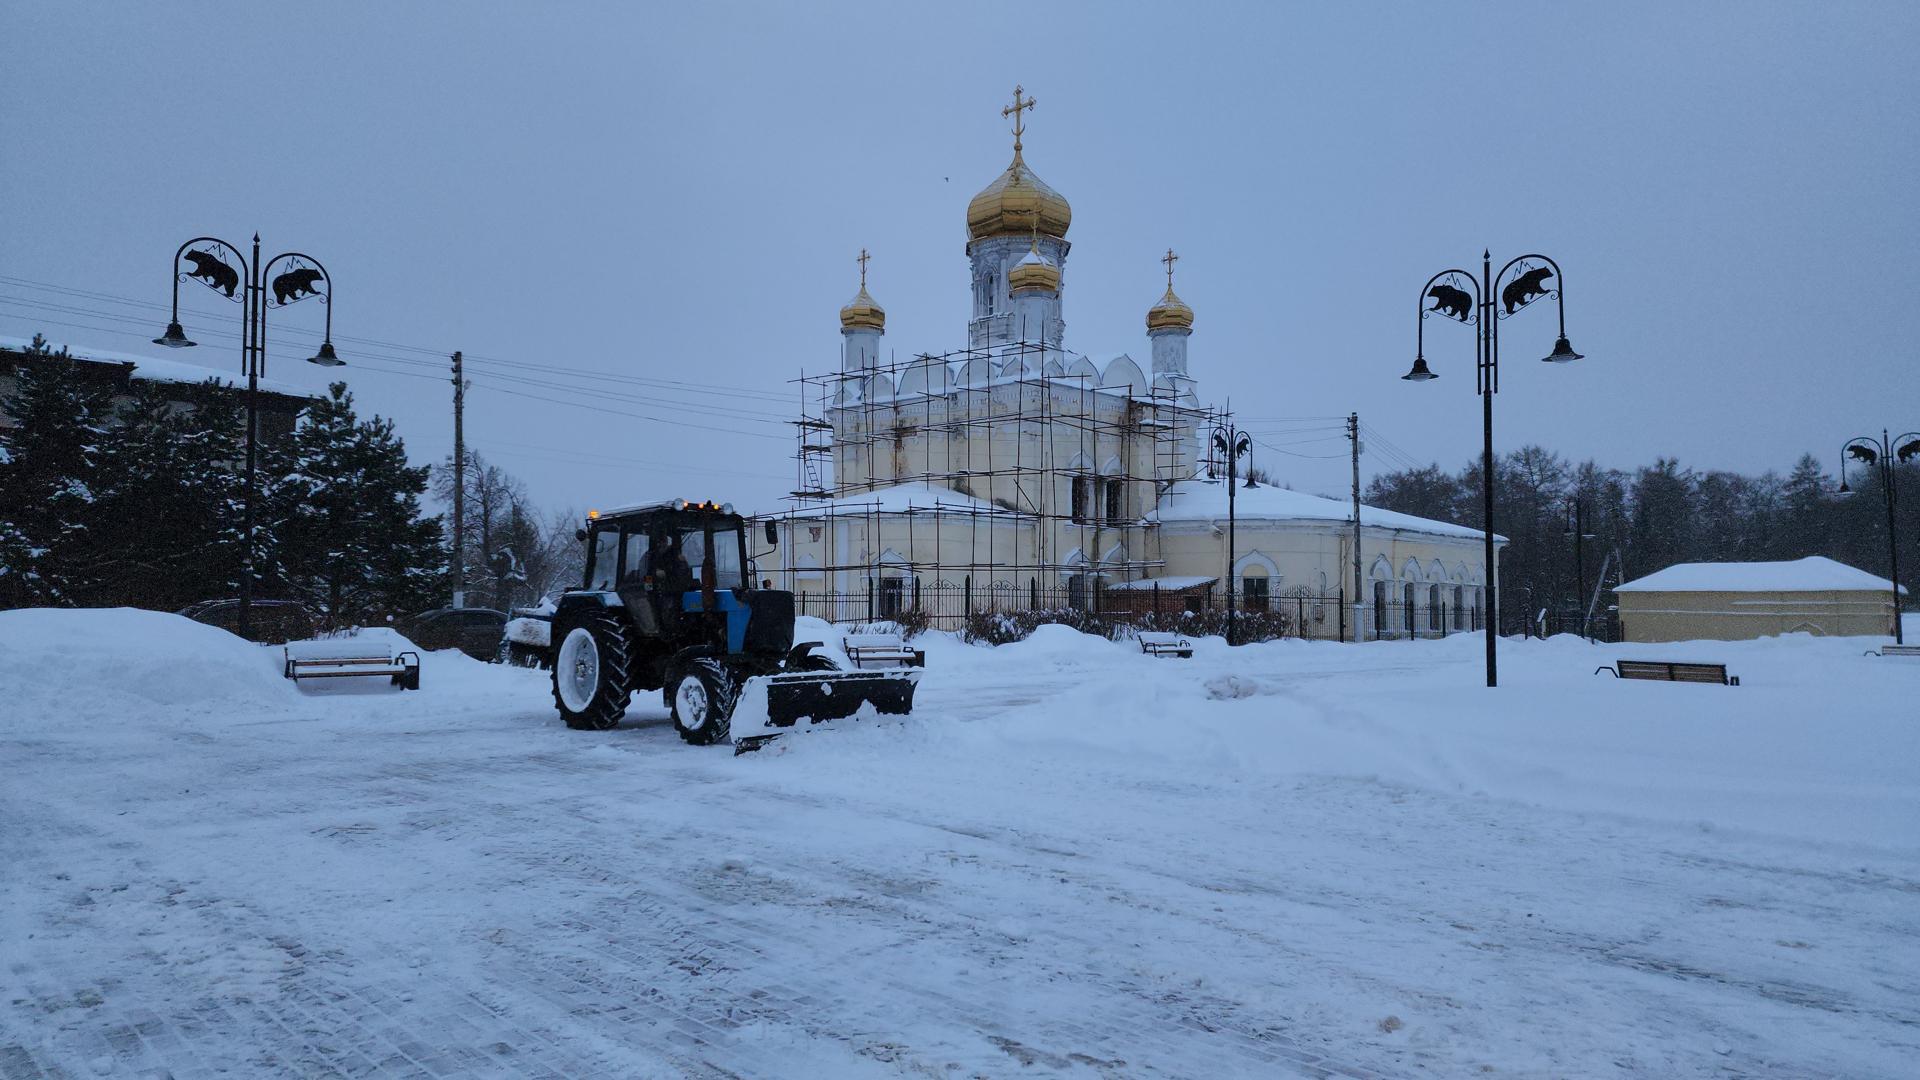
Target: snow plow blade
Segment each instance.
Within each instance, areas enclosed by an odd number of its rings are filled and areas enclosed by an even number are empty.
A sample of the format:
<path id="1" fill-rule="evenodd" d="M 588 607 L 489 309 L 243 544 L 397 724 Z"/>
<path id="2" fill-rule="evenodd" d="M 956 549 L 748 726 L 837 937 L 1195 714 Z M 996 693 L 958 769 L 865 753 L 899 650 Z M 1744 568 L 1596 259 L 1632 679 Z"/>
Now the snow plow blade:
<path id="1" fill-rule="evenodd" d="M 905 715 L 912 711 L 913 697 L 922 669 L 902 667 L 884 670 L 788 673 L 750 678 L 742 688 L 735 705 L 731 729 L 736 755 L 754 750 L 783 734 L 838 720 L 874 714 Z"/>

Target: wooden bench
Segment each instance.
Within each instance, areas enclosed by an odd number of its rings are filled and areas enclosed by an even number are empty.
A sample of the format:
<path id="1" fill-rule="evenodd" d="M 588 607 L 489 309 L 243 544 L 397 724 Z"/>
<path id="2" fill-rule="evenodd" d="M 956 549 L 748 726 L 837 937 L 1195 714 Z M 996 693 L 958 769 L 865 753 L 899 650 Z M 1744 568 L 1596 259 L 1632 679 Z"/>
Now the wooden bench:
<path id="1" fill-rule="evenodd" d="M 296 681 L 305 678 L 357 677 L 388 677 L 393 685 L 408 690 L 418 690 L 420 686 L 420 659 L 417 653 L 407 650 L 398 652 L 364 641 L 348 640 L 337 642 L 307 642 L 291 643 L 285 647 L 284 677 Z"/>
<path id="2" fill-rule="evenodd" d="M 1920 657 L 1920 644 L 1889 644 L 1881 647 L 1877 650 L 1868 650 L 1865 655 L 1875 655 L 1883 657 L 1895 656 L 1912 657 Z"/>
<path id="3" fill-rule="evenodd" d="M 1595 670 L 1595 675 L 1603 671 L 1622 679 L 1701 683 L 1731 686 L 1740 686 L 1739 677 L 1728 675 L 1725 664 L 1718 664 L 1628 660 L 1622 659 L 1611 665 L 1603 665 Z"/>
<path id="4" fill-rule="evenodd" d="M 1177 634 L 1165 632 L 1141 632 L 1137 637 L 1143 653 L 1157 657 L 1191 658 L 1194 648 L 1189 640 Z"/>

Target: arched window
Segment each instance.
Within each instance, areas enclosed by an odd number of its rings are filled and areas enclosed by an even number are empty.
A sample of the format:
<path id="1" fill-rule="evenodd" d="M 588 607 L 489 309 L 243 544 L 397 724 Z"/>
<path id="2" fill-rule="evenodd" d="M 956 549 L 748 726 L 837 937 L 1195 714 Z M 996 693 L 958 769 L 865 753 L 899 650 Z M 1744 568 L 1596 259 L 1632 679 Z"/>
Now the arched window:
<path id="1" fill-rule="evenodd" d="M 1380 636 L 1387 620 L 1388 600 L 1387 583 L 1383 580 L 1374 580 L 1373 585 L 1373 612 L 1375 636 L 1376 641 Z"/>
<path id="2" fill-rule="evenodd" d="M 1453 594 L 1452 629 L 1459 630 L 1463 628 L 1464 587 L 1460 585 L 1453 585 Z"/>
<path id="3" fill-rule="evenodd" d="M 1416 595 L 1415 586 L 1412 582 L 1408 582 L 1403 585 L 1402 592 L 1402 600 L 1404 607 L 1402 615 L 1402 627 L 1410 637 L 1414 635 L 1416 628 L 1415 614 L 1416 610 Z"/>
<path id="4" fill-rule="evenodd" d="M 1243 571 L 1241 577 L 1243 609 L 1248 612 L 1265 612 L 1270 610 L 1271 593 L 1270 580 L 1264 567 L 1250 566 Z"/>
<path id="5" fill-rule="evenodd" d="M 1443 621 L 1444 613 L 1441 586 L 1433 583 L 1429 586 L 1428 607 L 1428 626 L 1430 630 L 1437 632 L 1445 630 Z"/>

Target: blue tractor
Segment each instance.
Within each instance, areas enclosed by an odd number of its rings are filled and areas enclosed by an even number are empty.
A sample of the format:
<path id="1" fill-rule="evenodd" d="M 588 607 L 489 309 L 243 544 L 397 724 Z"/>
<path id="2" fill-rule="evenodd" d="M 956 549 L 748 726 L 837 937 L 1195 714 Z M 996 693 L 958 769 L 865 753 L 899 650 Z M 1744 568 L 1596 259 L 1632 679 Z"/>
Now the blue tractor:
<path id="1" fill-rule="evenodd" d="M 591 513 L 577 536 L 587 545 L 584 581 L 557 600 L 550 636 L 554 704 L 569 728 L 606 731 L 618 725 L 634 692 L 659 690 L 682 739 L 697 746 L 732 741 L 738 753 L 750 750 L 790 730 L 865 713 L 908 714 L 925 656 L 897 641 L 862 640 L 852 655 L 856 669 L 843 671 L 818 641 L 794 642 L 795 613 L 792 593 L 757 587 L 748 553 L 745 521 L 728 503 L 673 501 Z M 778 536 L 769 522 L 766 538 L 773 545 Z"/>

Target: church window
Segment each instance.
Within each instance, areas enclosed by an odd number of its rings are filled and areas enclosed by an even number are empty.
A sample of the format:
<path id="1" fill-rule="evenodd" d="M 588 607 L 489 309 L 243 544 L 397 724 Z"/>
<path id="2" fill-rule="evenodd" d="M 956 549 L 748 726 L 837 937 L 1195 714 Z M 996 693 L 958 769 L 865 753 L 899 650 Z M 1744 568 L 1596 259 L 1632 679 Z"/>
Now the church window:
<path id="1" fill-rule="evenodd" d="M 898 616 L 905 607 L 905 579 L 900 577 L 888 577 L 881 580 L 878 617 L 891 619 Z"/>
<path id="2" fill-rule="evenodd" d="M 1072 478 L 1071 497 L 1071 520 L 1077 524 L 1085 524 L 1089 519 L 1091 510 L 1092 488 L 1093 478 L 1082 476 L 1077 476 Z"/>
<path id="3" fill-rule="evenodd" d="M 1118 525 L 1124 523 L 1124 482 L 1119 479 L 1110 479 L 1105 482 L 1105 517 L 1109 524 Z"/>
<path id="4" fill-rule="evenodd" d="M 1075 575 L 1067 580 L 1069 607 L 1078 610 L 1086 609 L 1087 594 L 1086 579 L 1080 575 Z"/>
<path id="5" fill-rule="evenodd" d="M 1259 576 L 1242 576 L 1243 608 L 1249 612 L 1270 610 L 1270 582 L 1268 577 L 1261 575 Z"/>

